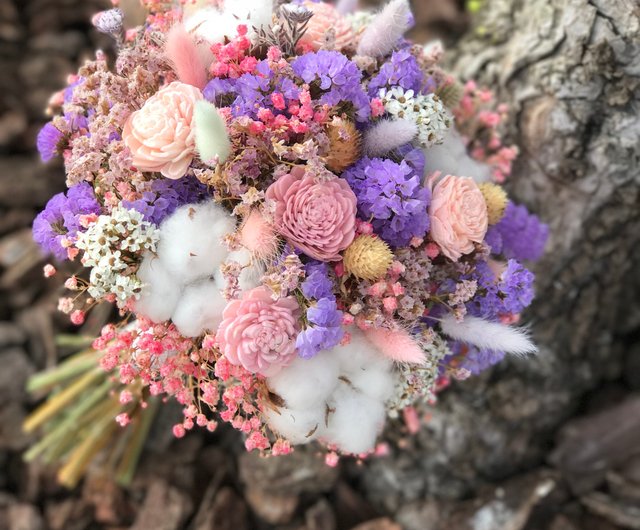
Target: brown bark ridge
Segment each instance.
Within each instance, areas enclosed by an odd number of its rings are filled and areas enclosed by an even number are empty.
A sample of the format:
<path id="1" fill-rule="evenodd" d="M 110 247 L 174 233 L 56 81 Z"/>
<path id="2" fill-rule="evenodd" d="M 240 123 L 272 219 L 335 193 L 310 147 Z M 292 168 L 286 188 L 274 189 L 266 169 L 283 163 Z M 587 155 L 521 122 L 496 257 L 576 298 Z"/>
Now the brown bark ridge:
<path id="1" fill-rule="evenodd" d="M 626 350 L 637 340 L 640 321 L 640 50 L 640 5 L 634 0 L 493 0 L 484 2 L 475 27 L 450 54 L 450 66 L 463 80 L 472 79 L 495 90 L 499 100 L 511 106 L 510 138 L 522 151 L 509 185 L 513 198 L 538 213 L 551 226 L 552 236 L 545 259 L 536 267 L 538 300 L 526 319 L 541 350 L 536 359 L 513 359 L 480 378 L 459 385 L 444 393 L 426 428 L 415 441 L 415 450 L 399 451 L 393 458 L 372 463 L 365 472 L 365 487 L 389 509 L 426 494 L 456 498 L 469 493 L 485 479 L 501 478 L 539 463 L 549 448 L 555 429 L 578 409 L 586 392 L 621 375 Z"/>

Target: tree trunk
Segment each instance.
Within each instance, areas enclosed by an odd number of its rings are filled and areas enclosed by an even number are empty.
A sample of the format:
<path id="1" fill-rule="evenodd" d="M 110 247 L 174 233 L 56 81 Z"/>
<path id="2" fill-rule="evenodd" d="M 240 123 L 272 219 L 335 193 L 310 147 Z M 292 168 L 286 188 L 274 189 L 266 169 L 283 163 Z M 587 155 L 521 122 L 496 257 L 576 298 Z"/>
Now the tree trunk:
<path id="1" fill-rule="evenodd" d="M 473 491 L 485 479 L 498 479 L 542 463 L 558 426 L 579 409 L 586 393 L 622 374 L 628 348 L 637 337 L 640 320 L 640 6 L 633 0 L 493 0 L 485 2 L 475 28 L 450 53 L 450 66 L 463 80 L 472 79 L 496 91 L 498 100 L 509 104 L 512 112 L 508 136 L 522 151 L 508 187 L 516 201 L 524 203 L 551 225 L 551 239 L 545 259 L 536 268 L 538 301 L 525 317 L 541 350 L 537 358 L 509 360 L 490 373 L 445 392 L 425 430 L 418 436 L 415 449 L 372 464 L 364 474 L 369 493 L 392 510 L 404 501 L 430 494 L 457 499 Z"/>

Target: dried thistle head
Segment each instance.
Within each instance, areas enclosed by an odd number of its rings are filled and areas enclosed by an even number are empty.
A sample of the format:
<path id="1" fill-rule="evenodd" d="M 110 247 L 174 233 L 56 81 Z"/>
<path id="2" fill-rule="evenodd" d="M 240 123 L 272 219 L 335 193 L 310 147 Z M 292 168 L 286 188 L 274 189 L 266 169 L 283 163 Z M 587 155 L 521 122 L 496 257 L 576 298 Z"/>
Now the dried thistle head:
<path id="1" fill-rule="evenodd" d="M 345 270 L 354 276 L 361 279 L 373 281 L 383 278 L 386 274 L 393 261 L 393 253 L 387 244 L 380 239 L 374 236 L 364 234 L 357 237 L 353 242 L 346 250 L 343 257 Z"/>
<path id="2" fill-rule="evenodd" d="M 508 198 L 507 194 L 502 187 L 492 183 L 486 182 L 479 185 L 479 187 L 484 197 L 487 207 L 489 224 L 492 225 L 496 224 L 503 218 L 508 202 Z"/>
<path id="3" fill-rule="evenodd" d="M 352 121 L 338 117 L 334 117 L 332 121 L 327 127 L 327 133 L 330 144 L 330 153 L 325 159 L 325 163 L 328 169 L 336 173 L 340 173 L 357 161 L 361 152 L 361 135 Z"/>

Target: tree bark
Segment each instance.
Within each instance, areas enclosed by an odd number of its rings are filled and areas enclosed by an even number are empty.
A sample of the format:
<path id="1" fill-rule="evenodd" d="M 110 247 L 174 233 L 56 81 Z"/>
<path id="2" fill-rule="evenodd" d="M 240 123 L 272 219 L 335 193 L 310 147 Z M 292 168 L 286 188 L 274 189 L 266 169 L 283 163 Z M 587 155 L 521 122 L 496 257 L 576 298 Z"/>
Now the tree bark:
<path id="1" fill-rule="evenodd" d="M 450 54 L 450 66 L 463 80 L 472 79 L 496 91 L 498 100 L 509 104 L 512 112 L 508 136 L 522 151 L 508 186 L 516 202 L 524 203 L 550 224 L 552 234 L 545 259 L 536 267 L 538 300 L 525 318 L 541 351 L 536 358 L 510 360 L 476 380 L 463 383 L 444 393 L 427 427 L 415 441 L 416 447 L 370 465 L 363 476 L 368 493 L 393 511 L 404 502 L 429 494 L 457 499 L 476 489 L 486 479 L 499 479 L 541 463 L 549 449 L 557 426 L 578 410 L 585 394 L 605 381 L 620 378 L 628 348 L 637 339 L 640 325 L 640 22 L 640 6 L 633 0 L 493 0 L 485 2 L 475 27 Z"/>

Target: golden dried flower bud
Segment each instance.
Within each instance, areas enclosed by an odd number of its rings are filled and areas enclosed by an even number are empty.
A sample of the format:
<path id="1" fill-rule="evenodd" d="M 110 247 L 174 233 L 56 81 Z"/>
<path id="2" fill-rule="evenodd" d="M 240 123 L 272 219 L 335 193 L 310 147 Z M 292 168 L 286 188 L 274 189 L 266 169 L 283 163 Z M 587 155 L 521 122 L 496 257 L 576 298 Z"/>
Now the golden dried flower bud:
<path id="1" fill-rule="evenodd" d="M 357 161 L 360 156 L 361 148 L 361 135 L 353 122 L 339 117 L 335 117 L 327 128 L 327 132 L 330 143 L 330 152 L 325 161 L 327 168 L 336 173 L 340 173 Z"/>
<path id="2" fill-rule="evenodd" d="M 486 182 L 479 185 L 479 187 L 484 197 L 487 207 L 489 224 L 492 225 L 496 224 L 503 218 L 508 201 L 508 196 L 502 187 L 492 183 Z"/>
<path id="3" fill-rule="evenodd" d="M 369 235 L 359 235 L 346 250 L 343 255 L 345 271 L 358 278 L 373 281 L 383 278 L 386 274 L 393 261 L 393 253 L 387 244 L 379 238 Z"/>

